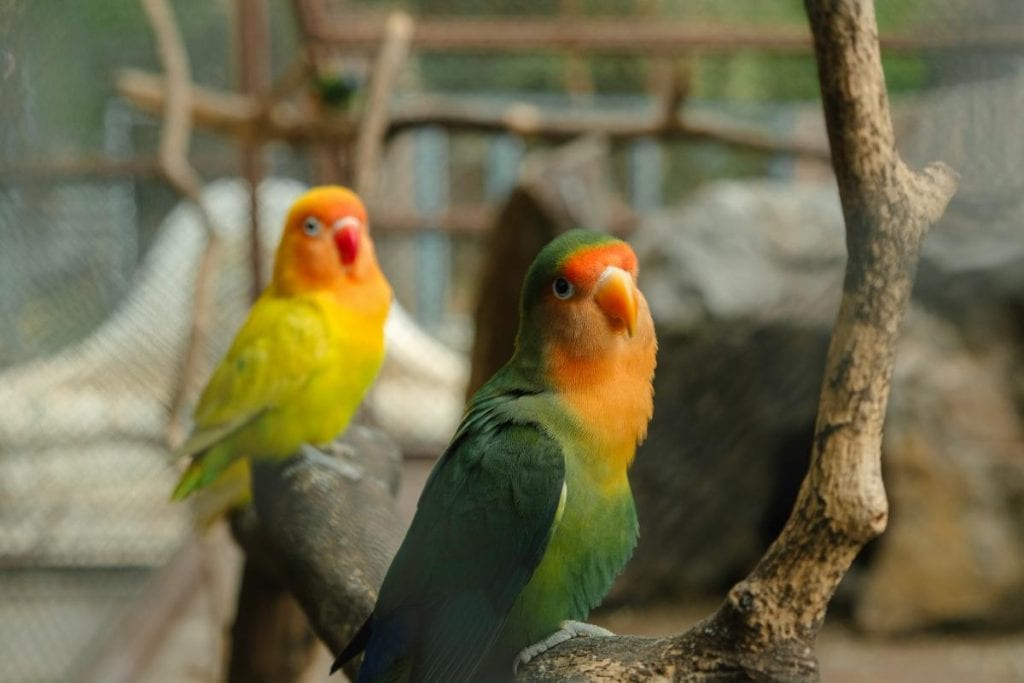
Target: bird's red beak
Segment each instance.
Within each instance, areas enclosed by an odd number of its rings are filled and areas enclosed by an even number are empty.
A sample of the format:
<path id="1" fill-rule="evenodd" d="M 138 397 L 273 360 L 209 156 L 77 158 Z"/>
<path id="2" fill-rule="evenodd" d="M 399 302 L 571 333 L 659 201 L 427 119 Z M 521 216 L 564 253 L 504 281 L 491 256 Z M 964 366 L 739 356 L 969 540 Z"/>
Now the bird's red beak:
<path id="1" fill-rule="evenodd" d="M 594 293 L 594 300 L 603 311 L 612 319 L 623 324 L 630 338 L 634 335 L 637 325 L 638 313 L 636 289 L 629 273 L 622 269 L 614 266 L 608 266 L 602 273 L 598 280 Z"/>
<path id="2" fill-rule="evenodd" d="M 346 227 L 335 231 L 333 237 L 340 259 L 343 265 L 348 266 L 354 262 L 358 254 L 359 240 L 358 228 L 353 227 Z"/>

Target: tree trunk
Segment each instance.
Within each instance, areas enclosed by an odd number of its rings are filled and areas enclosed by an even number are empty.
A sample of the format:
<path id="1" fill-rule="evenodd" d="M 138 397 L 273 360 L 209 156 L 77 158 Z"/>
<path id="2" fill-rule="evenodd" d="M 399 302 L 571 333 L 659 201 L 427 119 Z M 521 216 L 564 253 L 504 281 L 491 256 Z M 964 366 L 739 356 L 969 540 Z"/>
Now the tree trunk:
<path id="1" fill-rule="evenodd" d="M 286 683 L 299 680 L 312 662 L 316 653 L 317 639 L 303 611 L 285 585 L 250 559 L 245 560 L 235 620 L 231 630 L 231 650 L 228 668 L 228 682 L 233 683 Z"/>

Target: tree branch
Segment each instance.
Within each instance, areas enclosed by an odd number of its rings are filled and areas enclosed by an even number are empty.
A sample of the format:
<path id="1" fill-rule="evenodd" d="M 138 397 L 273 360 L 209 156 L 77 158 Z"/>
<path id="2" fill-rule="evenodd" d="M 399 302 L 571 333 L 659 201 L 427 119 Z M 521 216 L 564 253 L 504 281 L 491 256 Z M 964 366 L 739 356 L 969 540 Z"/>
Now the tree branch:
<path id="1" fill-rule="evenodd" d="M 368 96 L 355 146 L 355 191 L 364 198 L 374 197 L 380 161 L 390 118 L 389 103 L 397 84 L 397 78 L 406 58 L 413 29 L 413 19 L 403 12 L 393 12 L 388 19 L 383 43 L 372 70 Z"/>
<path id="2" fill-rule="evenodd" d="M 386 138 L 416 127 L 435 125 L 454 131 L 507 133 L 558 143 L 589 134 L 600 135 L 618 141 L 647 136 L 665 140 L 712 141 L 738 149 L 767 154 L 785 154 L 811 159 L 828 160 L 828 149 L 814 142 L 778 136 L 759 128 L 725 123 L 693 114 L 665 116 L 663 103 L 654 116 L 600 112 L 582 115 L 578 111 L 568 114 L 546 113 L 531 105 L 518 103 L 499 111 L 446 98 L 436 97 L 402 105 L 390 114 L 386 129 Z M 193 114 L 196 125 L 237 138 L 257 137 L 300 144 L 323 142 L 346 143 L 352 140 L 356 130 L 355 122 L 347 117 L 311 118 L 280 102 L 265 106 L 254 98 L 193 85 Z M 135 69 L 125 69 L 119 72 L 115 85 L 117 92 L 143 111 L 160 115 L 166 96 L 164 79 Z"/>
<path id="3" fill-rule="evenodd" d="M 188 56 L 167 0 L 141 0 L 155 37 L 162 65 L 166 73 L 166 96 L 163 102 L 164 123 L 161 132 L 158 161 L 161 174 L 177 192 L 190 200 L 198 212 L 207 240 L 195 278 L 193 318 L 182 366 L 181 378 L 173 393 L 167 432 L 169 442 L 174 446 L 184 438 L 184 413 L 187 400 L 197 381 L 203 343 L 207 335 L 214 304 L 213 291 L 216 259 L 219 251 L 219 241 L 212 217 L 202 201 L 200 178 L 187 159 L 192 127 L 192 112 L 190 70 Z"/>
<path id="4" fill-rule="evenodd" d="M 283 463 L 253 463 L 253 503 L 232 519 L 235 536 L 246 551 L 248 559 L 289 588 L 303 608 L 316 634 L 335 653 L 347 644 L 373 608 L 378 589 L 405 530 L 396 513 L 394 497 L 397 490 L 402 457 L 395 444 L 377 430 L 353 424 L 328 454 L 308 446 L 296 457 Z M 355 668 L 345 669 L 354 681 Z"/>

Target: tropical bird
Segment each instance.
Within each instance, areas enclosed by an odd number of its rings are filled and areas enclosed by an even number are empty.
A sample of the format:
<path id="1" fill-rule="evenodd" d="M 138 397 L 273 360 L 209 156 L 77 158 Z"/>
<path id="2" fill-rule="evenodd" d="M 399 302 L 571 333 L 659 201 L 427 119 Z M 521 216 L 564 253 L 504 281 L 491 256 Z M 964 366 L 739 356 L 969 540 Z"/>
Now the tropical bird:
<path id="1" fill-rule="evenodd" d="M 387 573 L 372 614 L 335 663 L 334 670 L 365 648 L 359 683 L 386 681 L 455 681 L 504 679 L 512 676 L 514 665 L 574 635 L 608 635 L 603 629 L 579 622 L 601 601 L 636 546 L 638 527 L 627 471 L 652 415 L 656 338 L 647 302 L 636 286 L 637 260 L 631 248 L 620 239 L 579 229 L 556 238 L 539 253 L 527 272 L 521 295 L 520 320 L 513 357 L 472 398 L 461 425 L 424 486 L 412 524 Z"/>
<path id="2" fill-rule="evenodd" d="M 369 234 L 365 207 L 355 193 L 340 186 L 314 187 L 297 199 L 289 211 L 275 256 L 272 279 L 253 306 L 222 361 L 211 375 L 194 412 L 194 431 L 175 454 L 194 456 L 171 496 L 177 501 L 206 486 L 215 491 L 214 515 L 247 501 L 249 494 L 249 458 L 285 458 L 296 452 L 302 443 L 326 444 L 344 430 L 378 372 L 384 356 L 384 326 L 392 299 L 391 287 L 379 268 Z"/>

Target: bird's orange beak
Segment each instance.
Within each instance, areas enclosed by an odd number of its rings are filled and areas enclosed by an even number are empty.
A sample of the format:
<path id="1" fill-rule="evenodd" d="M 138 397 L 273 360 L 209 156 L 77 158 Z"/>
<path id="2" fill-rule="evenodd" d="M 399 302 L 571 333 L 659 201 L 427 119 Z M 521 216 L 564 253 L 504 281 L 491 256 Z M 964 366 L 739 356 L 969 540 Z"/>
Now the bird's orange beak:
<path id="1" fill-rule="evenodd" d="M 594 294 L 594 300 L 603 311 L 611 318 L 620 322 L 624 325 L 629 336 L 632 337 L 636 330 L 638 314 L 636 289 L 630 274 L 623 269 L 613 266 L 608 266 L 602 273 L 598 280 Z"/>

